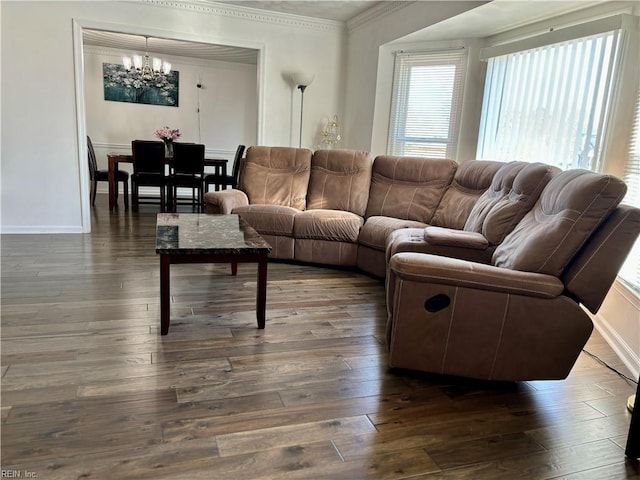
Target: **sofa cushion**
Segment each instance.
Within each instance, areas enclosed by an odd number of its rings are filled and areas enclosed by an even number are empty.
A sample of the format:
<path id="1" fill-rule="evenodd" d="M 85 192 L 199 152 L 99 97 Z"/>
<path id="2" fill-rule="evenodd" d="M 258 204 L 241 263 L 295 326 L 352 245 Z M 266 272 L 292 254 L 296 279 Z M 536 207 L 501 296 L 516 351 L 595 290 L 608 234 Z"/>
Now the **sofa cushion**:
<path id="1" fill-rule="evenodd" d="M 262 238 L 273 248 L 269 254 L 269 258 L 289 260 L 294 260 L 295 240 L 292 236 L 274 235 L 261 233 Z"/>
<path id="2" fill-rule="evenodd" d="M 495 175 L 489 189 L 482 194 L 474 206 L 464 227 L 465 230 L 482 233 L 491 245 L 498 245 L 533 206 L 539 197 L 543 189 L 551 178 L 553 173 L 560 171 L 554 167 L 540 163 L 510 162 L 503 165 Z"/>
<path id="3" fill-rule="evenodd" d="M 274 205 L 257 204 L 259 205 L 253 205 L 238 207 L 233 210 L 233 213 L 239 215 L 261 234 L 278 235 L 292 237 L 294 229 L 294 217 L 302 211 L 290 207 Z"/>
<path id="4" fill-rule="evenodd" d="M 295 261 L 317 263 L 329 265 L 346 266 L 355 266 L 357 261 L 358 245 L 355 243 L 339 241 L 333 241 L 318 239 L 307 239 L 295 238 Z"/>
<path id="5" fill-rule="evenodd" d="M 247 151 L 246 157 L 242 165 L 239 181 L 239 189 L 245 192 L 251 204 L 266 204 L 281 205 L 303 210 L 306 206 L 306 199 L 310 170 L 312 151 L 305 149 L 278 147 L 252 146 Z"/>
<path id="6" fill-rule="evenodd" d="M 489 265 L 495 248 L 482 243 L 482 234 L 471 232 L 466 232 L 458 230 L 444 229 L 441 227 L 409 228 L 395 230 L 387 237 L 385 257 L 387 263 L 395 253 L 412 252 L 430 254 L 465 260 Z M 447 240 L 448 233 L 452 234 L 451 238 Z M 460 234 L 462 238 L 453 238 Z M 465 239 L 467 235 L 472 236 Z"/>
<path id="7" fill-rule="evenodd" d="M 308 193 L 307 209 L 317 209 L 340 210 L 354 213 L 360 216 L 364 215 L 368 200 L 371 177 L 372 161 L 371 155 L 367 152 L 344 150 L 318 150 L 313 155 L 311 162 L 311 170 Z"/>
<path id="8" fill-rule="evenodd" d="M 485 250 L 489 245 L 487 239 L 480 233 L 461 230 L 457 230 L 433 226 L 429 226 L 424 229 L 424 239 L 428 244 L 436 246 L 448 246 L 480 250 Z"/>
<path id="9" fill-rule="evenodd" d="M 372 216 L 366 220 L 360 232 L 358 239 L 358 243 L 377 250 L 385 251 L 387 238 L 389 234 L 398 229 L 415 228 L 419 228 L 423 229 L 427 226 L 426 223 L 383 216 Z"/>
<path id="10" fill-rule="evenodd" d="M 429 223 L 433 225 L 461 230 L 463 229 L 471 211 L 478 199 L 489 187 L 495 175 L 504 162 L 473 160 L 459 164 L 452 181 L 446 190 L 433 217 Z"/>
<path id="11" fill-rule="evenodd" d="M 497 171 L 493 178 L 489 187 L 478 199 L 474 205 L 464 226 L 464 230 L 477 232 L 481 233 L 484 221 L 490 210 L 511 192 L 516 176 L 527 164 L 526 162 L 518 161 L 506 163 Z"/>
<path id="12" fill-rule="evenodd" d="M 451 183 L 458 164 L 454 160 L 436 159 L 418 157 L 378 156 L 374 160 L 370 191 L 365 217 L 383 216 L 429 223 L 447 186 Z"/>
<path id="13" fill-rule="evenodd" d="M 522 220 L 497 248 L 491 261 L 496 266 L 518 270 L 543 273 L 558 276 L 592 233 L 619 203 L 626 192 L 626 185 L 619 179 L 609 175 L 602 175 L 591 171 L 576 169 L 557 173 L 546 186 L 535 206 Z"/>
<path id="14" fill-rule="evenodd" d="M 315 209 L 302 212 L 295 216 L 294 229 L 294 237 L 297 239 L 315 239 L 332 241 L 356 243 L 360 229 L 364 222 L 363 218 L 350 212 L 338 210 Z"/>

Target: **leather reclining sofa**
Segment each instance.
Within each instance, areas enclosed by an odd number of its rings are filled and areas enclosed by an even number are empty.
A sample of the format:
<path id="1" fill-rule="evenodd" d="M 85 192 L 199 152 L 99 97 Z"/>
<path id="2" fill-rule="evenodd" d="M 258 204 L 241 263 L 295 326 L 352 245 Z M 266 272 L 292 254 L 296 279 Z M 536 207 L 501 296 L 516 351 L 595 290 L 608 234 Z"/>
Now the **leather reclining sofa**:
<path id="1" fill-rule="evenodd" d="M 205 193 L 205 209 L 208 214 L 239 214 L 273 246 L 271 257 L 303 262 L 356 267 L 372 275 L 386 279 L 387 337 L 390 367 L 485 379 L 512 381 L 566 378 L 592 331 L 594 325 L 584 308 L 596 314 L 640 231 L 640 210 L 620 203 L 626 192 L 625 184 L 615 177 L 584 170 L 561 171 L 543 163 L 472 161 L 459 164 L 452 160 L 389 156 L 372 157 L 369 153 L 346 150 L 311 150 L 295 148 L 255 146 L 248 149 L 240 170 L 238 189 Z"/>

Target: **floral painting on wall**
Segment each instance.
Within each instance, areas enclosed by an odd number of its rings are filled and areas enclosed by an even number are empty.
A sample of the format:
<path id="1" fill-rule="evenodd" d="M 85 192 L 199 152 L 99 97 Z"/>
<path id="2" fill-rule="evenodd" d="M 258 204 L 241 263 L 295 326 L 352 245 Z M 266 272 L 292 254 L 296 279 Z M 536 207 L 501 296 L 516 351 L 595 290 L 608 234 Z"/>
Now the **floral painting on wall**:
<path id="1" fill-rule="evenodd" d="M 123 65 L 103 63 L 104 100 L 111 101 L 178 107 L 179 72 L 171 70 L 167 75 L 159 71 L 148 77 L 144 77 L 141 72 L 134 69 L 127 71 Z"/>

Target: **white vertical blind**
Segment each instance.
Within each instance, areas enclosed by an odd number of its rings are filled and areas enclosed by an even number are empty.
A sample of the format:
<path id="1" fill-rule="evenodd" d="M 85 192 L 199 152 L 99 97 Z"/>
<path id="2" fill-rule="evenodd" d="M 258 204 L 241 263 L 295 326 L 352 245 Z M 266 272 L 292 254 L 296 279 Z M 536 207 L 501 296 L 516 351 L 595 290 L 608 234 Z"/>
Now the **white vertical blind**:
<path id="1" fill-rule="evenodd" d="M 636 207 L 640 208 L 640 91 L 636 100 L 636 110 L 631 139 L 625 177 L 625 181 L 628 188 L 627 193 L 623 202 Z M 627 258 L 619 274 L 622 279 L 640 292 L 640 239 L 638 239 L 633 249 Z"/>
<path id="2" fill-rule="evenodd" d="M 388 153 L 393 155 L 422 156 L 437 158 L 455 158 L 463 93 L 466 53 L 463 49 L 445 52 L 397 53 L 394 76 L 394 83 L 388 146 Z"/>
<path id="3" fill-rule="evenodd" d="M 620 41 L 620 31 L 614 31 L 491 58 L 488 65 L 479 136 L 477 158 L 507 161 L 518 160 L 551 163 L 563 169 L 572 168 L 599 169 L 602 138 L 605 128 Z"/>

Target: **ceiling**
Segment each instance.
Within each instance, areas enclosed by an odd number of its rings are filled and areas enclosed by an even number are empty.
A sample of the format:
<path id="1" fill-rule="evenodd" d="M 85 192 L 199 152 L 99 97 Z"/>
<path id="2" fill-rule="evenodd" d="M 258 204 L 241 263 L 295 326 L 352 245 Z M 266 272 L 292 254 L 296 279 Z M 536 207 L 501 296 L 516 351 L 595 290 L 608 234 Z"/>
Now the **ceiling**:
<path id="1" fill-rule="evenodd" d="M 262 1 L 240 0 L 217 1 L 217 3 L 231 4 L 246 7 L 304 16 L 337 21 L 341 21 L 345 22 L 371 8 L 379 4 L 390 3 L 395 3 L 390 1 L 364 1 L 352 0 L 330 1 L 319 1 L 305 0 L 301 1 L 293 0 L 268 0 Z M 398 1 L 407 1 L 405 0 L 395 0 Z"/>
<path id="2" fill-rule="evenodd" d="M 450 18 L 404 37 L 400 41 L 424 41 L 481 38 L 498 34 L 521 26 L 589 7 L 608 1 L 606 0 L 492 0 L 473 9 L 468 10 L 458 16 Z"/>
<path id="3" fill-rule="evenodd" d="M 454 17 L 446 20 L 403 38 L 402 41 L 413 41 L 484 37 L 545 18 L 601 3 L 606 0 L 494 0 Z M 347 21 L 361 14 L 368 9 L 392 2 L 348 0 L 335 1 L 247 0 L 228 0 L 214 3 L 222 3 L 283 13 L 336 21 Z M 149 51 L 152 56 L 173 56 L 253 64 L 257 64 L 257 51 L 253 49 L 156 38 L 149 38 Z M 143 36 L 85 29 L 82 34 L 85 46 L 100 48 L 104 47 L 131 52 L 145 53 L 145 40 Z"/>
<path id="4" fill-rule="evenodd" d="M 283 13 L 335 21 L 346 21 L 379 4 L 392 2 L 348 0 L 332 1 L 309 1 L 272 0 L 260 1 L 231 0 L 219 2 L 212 2 Z M 252 64 L 257 64 L 257 51 L 252 49 L 221 45 L 207 44 L 150 37 L 148 40 L 150 56 L 174 56 Z M 83 34 L 83 41 L 86 46 L 98 48 L 107 48 L 132 52 L 145 53 L 145 36 L 84 29 Z"/>

